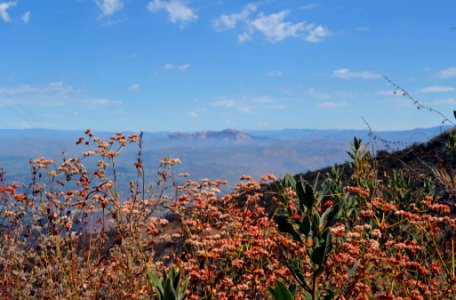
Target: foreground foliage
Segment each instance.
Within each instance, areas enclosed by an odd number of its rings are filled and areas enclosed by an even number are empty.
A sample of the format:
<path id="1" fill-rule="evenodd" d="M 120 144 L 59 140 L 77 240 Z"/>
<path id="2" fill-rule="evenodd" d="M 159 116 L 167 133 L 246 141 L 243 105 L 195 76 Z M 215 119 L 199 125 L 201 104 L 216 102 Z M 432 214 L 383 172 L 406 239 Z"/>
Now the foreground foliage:
<path id="1" fill-rule="evenodd" d="M 31 161 L 33 178 L 30 185 L 7 184 L 1 177 L 0 246 L 0 285 L 2 298 L 41 298 L 242 299 L 455 299 L 456 288 L 454 238 L 456 219 L 449 205 L 440 203 L 432 178 L 419 185 L 405 173 L 396 171 L 379 179 L 375 160 L 360 140 L 355 139 L 349 154 L 352 160 L 351 177 L 344 181 L 337 168 L 326 174 L 324 179 L 310 182 L 288 176 L 280 180 L 269 174 L 258 182 L 244 175 L 231 193 L 227 192 L 226 181 L 192 181 L 187 174 L 176 174 L 177 159 L 162 159 L 162 169 L 153 185 L 146 182 L 141 155 L 141 135 L 124 136 L 121 132 L 104 142 L 89 131 L 76 142 L 89 148 L 80 158 L 63 158 L 62 164 L 42 158 Z M 115 162 L 125 147 L 133 142 L 138 144 L 138 156 L 134 165 L 138 176 L 130 180 L 130 195 L 120 195 Z"/>

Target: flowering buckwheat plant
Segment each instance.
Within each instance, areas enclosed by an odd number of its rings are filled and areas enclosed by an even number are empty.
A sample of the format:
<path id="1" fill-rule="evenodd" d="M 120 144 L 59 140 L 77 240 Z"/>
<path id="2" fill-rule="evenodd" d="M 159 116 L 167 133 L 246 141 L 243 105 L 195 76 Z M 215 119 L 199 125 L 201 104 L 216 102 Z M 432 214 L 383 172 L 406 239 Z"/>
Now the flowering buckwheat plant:
<path id="1" fill-rule="evenodd" d="M 456 290 L 454 236 L 456 221 L 449 205 L 442 203 L 427 181 L 425 185 L 414 188 L 406 174 L 395 172 L 379 180 L 374 159 L 358 139 L 353 143 L 351 155 L 353 159 L 351 179 L 344 180 L 335 168 L 314 184 L 288 176 L 279 181 L 269 173 L 258 182 L 248 176 L 242 176 L 233 191 L 228 190 L 226 181 L 205 179 L 193 182 L 189 174 L 177 172 L 181 161 L 176 158 L 165 158 L 160 161 L 161 168 L 154 181 L 148 183 L 142 158 L 142 133 L 125 136 L 121 132 L 104 141 L 88 130 L 77 141 L 84 149 L 80 157 L 64 158 L 60 162 L 39 158 L 31 161 L 32 178 L 30 184 L 11 184 L 0 175 L 0 294 L 5 299 L 38 298 L 113 299 L 340 299 L 454 299 Z M 126 177 L 116 171 L 116 165 L 129 143 L 138 145 L 138 154 L 132 165 L 137 174 L 127 182 L 119 182 Z M 123 186 L 128 186 L 128 194 L 121 191 Z"/>

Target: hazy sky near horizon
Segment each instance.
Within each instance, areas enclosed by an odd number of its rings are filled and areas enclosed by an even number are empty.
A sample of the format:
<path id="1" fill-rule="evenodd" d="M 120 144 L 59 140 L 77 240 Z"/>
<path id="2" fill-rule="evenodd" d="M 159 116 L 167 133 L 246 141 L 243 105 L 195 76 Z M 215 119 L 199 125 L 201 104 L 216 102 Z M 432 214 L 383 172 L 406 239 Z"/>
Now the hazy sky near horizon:
<path id="1" fill-rule="evenodd" d="M 253 2 L 230 0 L 69 0 L 62 1 L 36 0 L 0 1 L 0 128 L 32 128 L 116 130 L 177 131 L 218 130 L 225 128 L 252 129 L 310 128 L 325 129 L 366 129 L 363 117 L 375 131 L 437 126 L 442 122 L 438 115 L 416 109 L 410 100 L 393 93 L 394 89 L 381 75 L 386 75 L 420 101 L 451 117 L 456 105 L 456 1 L 378 0 L 313 1 L 267 0 Z"/>

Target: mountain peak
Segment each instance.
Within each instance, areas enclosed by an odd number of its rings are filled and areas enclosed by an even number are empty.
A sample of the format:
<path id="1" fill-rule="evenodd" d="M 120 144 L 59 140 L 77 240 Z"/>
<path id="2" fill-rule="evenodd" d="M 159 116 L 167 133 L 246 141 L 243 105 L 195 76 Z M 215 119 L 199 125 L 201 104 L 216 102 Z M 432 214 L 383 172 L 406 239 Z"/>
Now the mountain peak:
<path id="1" fill-rule="evenodd" d="M 230 141 L 239 142 L 245 142 L 254 139 L 254 137 L 247 133 L 238 130 L 232 129 L 226 129 L 219 131 L 203 131 L 190 133 L 180 132 L 175 132 L 168 135 L 166 139 L 181 140 L 197 141 L 212 140 Z"/>

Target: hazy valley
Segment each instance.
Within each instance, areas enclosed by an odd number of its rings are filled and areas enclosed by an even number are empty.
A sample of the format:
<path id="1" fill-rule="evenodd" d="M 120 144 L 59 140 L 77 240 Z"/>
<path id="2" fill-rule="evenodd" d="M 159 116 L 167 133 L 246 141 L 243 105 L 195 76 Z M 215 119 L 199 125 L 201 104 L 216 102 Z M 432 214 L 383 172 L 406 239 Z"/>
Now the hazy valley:
<path id="1" fill-rule="evenodd" d="M 349 148 L 349 144 L 355 136 L 371 144 L 372 149 L 398 150 L 415 143 L 425 142 L 449 127 L 434 127 L 426 129 L 417 129 L 405 131 L 393 131 L 375 132 L 371 138 L 368 130 L 331 130 L 287 129 L 275 131 L 241 131 L 233 130 L 194 132 L 144 132 L 142 154 L 147 178 L 152 181 L 159 169 L 159 161 L 165 157 L 180 158 L 183 162 L 176 167 L 176 171 L 190 173 L 192 179 L 199 180 L 204 178 L 228 180 L 228 186 L 234 185 L 242 175 L 247 174 L 257 178 L 269 172 L 281 177 L 288 173 L 294 174 L 317 169 L 346 161 L 348 157 L 346 152 Z M 75 141 L 84 133 L 77 131 L 42 130 L 37 129 L 11 130 L 0 130 L 0 139 L 3 145 L 0 149 L 0 167 L 4 170 L 7 181 L 29 182 L 31 177 L 28 161 L 41 156 L 61 162 L 63 157 L 72 157 L 90 149 L 84 145 L 76 145 Z M 137 146 L 129 146 L 118 161 L 117 169 L 122 182 L 127 184 L 129 179 L 135 178 L 135 170 L 133 166 L 138 150 Z M 106 139 L 114 134 L 107 132 L 94 132 L 101 137 Z"/>

